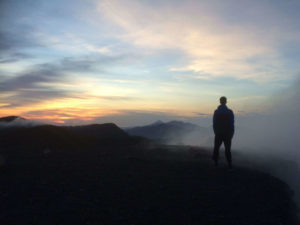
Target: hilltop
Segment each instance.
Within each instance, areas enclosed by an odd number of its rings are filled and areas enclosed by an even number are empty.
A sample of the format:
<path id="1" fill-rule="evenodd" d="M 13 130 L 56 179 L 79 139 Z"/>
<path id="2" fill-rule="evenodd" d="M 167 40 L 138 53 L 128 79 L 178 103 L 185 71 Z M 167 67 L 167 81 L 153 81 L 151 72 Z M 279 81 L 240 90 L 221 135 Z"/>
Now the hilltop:
<path id="1" fill-rule="evenodd" d="M 17 120 L 25 120 L 27 119 L 17 116 L 8 116 L 6 117 L 2 117 L 0 118 L 0 122 L 11 122 Z"/>
<path id="2" fill-rule="evenodd" d="M 5 124 L 0 131 L 0 147 L 4 149 L 22 150 L 21 151 L 29 153 L 34 151 L 37 152 L 41 152 L 46 149 L 50 149 L 53 151 L 57 151 L 81 149 L 89 149 L 100 145 L 127 144 L 132 144 L 142 139 L 140 138 L 135 138 L 130 136 L 124 131 L 113 123 L 99 124 L 95 124 L 80 126 L 58 126 L 46 124 L 22 123 L 14 123 L 18 120 L 27 121 L 23 118 L 14 116 L 2 118 L 0 120 Z"/>

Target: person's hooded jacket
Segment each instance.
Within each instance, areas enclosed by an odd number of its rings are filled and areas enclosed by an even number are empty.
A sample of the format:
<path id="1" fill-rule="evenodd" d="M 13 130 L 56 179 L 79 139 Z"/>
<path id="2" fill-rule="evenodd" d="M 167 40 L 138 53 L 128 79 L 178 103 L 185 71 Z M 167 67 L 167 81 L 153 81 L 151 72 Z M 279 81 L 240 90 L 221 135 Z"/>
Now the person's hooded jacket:
<path id="1" fill-rule="evenodd" d="M 234 115 L 232 110 L 228 109 L 226 105 L 220 105 L 215 111 L 213 117 L 213 125 L 214 133 L 217 134 L 233 135 L 234 133 Z"/>

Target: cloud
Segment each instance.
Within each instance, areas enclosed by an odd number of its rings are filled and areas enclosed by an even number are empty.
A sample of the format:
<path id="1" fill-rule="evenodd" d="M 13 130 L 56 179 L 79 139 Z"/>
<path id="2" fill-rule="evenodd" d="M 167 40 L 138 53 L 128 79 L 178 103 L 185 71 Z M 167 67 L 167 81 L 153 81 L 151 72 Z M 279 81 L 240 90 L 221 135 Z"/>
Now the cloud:
<path id="1" fill-rule="evenodd" d="M 31 34 L 35 32 L 35 30 L 32 26 L 28 25 L 24 25 L 22 26 L 18 26 L 13 29 L 9 31 L 8 30 L 4 30 L 3 27 L 0 27 L 0 49 L 2 53 L 8 51 L 14 51 L 19 49 L 28 47 L 39 46 L 36 39 L 34 39 L 34 35 Z"/>
<path id="2" fill-rule="evenodd" d="M 200 116 L 212 116 L 210 114 L 204 113 L 200 113 L 202 112 L 198 113 L 198 111 L 196 114 Z"/>
<path id="3" fill-rule="evenodd" d="M 0 97 L 0 99 L 10 103 L 5 104 L 2 106 L 0 106 L 0 108 L 13 108 L 18 107 L 27 106 L 41 102 L 48 100 L 69 96 L 67 95 L 69 94 L 60 90 L 45 91 L 41 91 L 23 90 L 25 91 L 21 91 L 10 93 L 10 97 L 4 98 Z"/>
<path id="4" fill-rule="evenodd" d="M 96 123 L 115 122 L 119 119 L 114 120 L 113 118 L 119 118 L 120 114 L 122 119 L 123 112 L 116 110 L 102 109 L 93 107 L 79 108 L 66 107 L 62 109 L 58 108 L 52 109 L 33 110 L 25 112 L 21 115 L 24 117 L 48 123 L 62 123 L 70 125 L 87 124 Z"/>
<path id="5" fill-rule="evenodd" d="M 120 55 L 115 56 L 95 55 L 89 55 L 91 56 L 73 57 L 67 57 L 63 58 L 57 62 L 51 63 L 46 63 L 40 64 L 33 66 L 30 70 L 22 72 L 21 74 L 18 74 L 12 78 L 3 76 L 3 81 L 0 83 L 2 91 L 12 91 L 17 90 L 21 88 L 32 88 L 38 86 L 39 83 L 48 83 L 61 82 L 66 81 L 67 73 L 72 72 L 80 73 L 84 72 L 85 73 L 96 70 L 96 65 L 98 69 L 106 67 L 112 64 L 116 65 L 127 57 Z"/>
<path id="6" fill-rule="evenodd" d="M 274 24 L 263 23 L 265 26 L 254 26 L 250 23 L 252 15 L 255 15 L 255 10 L 248 12 L 248 18 L 243 18 L 246 22 L 240 24 L 229 22 L 229 15 L 223 12 L 230 12 L 230 8 L 221 3 L 219 7 L 216 2 L 208 3 L 191 1 L 170 4 L 170 2 L 151 8 L 150 4 L 133 1 L 124 1 L 112 0 L 99 3 L 99 11 L 107 17 L 112 22 L 119 25 L 122 30 L 122 34 L 118 37 L 140 48 L 156 51 L 167 49 L 180 49 L 185 56 L 185 66 L 170 67 L 171 70 L 194 72 L 204 74 L 215 77 L 226 76 L 231 76 L 237 78 L 251 79 L 257 81 L 268 81 L 274 79 L 280 79 L 283 72 L 286 72 L 277 47 L 284 39 L 295 38 L 295 34 L 287 30 L 283 33 L 284 27 L 282 23 L 281 32 L 279 32 Z M 264 14 L 268 19 L 273 18 L 278 20 L 271 9 L 267 11 L 271 14 Z M 263 10 L 259 8 L 259 4 L 253 4 L 253 7 L 259 10 L 259 15 L 263 14 Z M 230 5 L 241 10 L 245 10 L 241 3 L 238 8 L 231 1 Z M 255 57 L 257 59 L 255 63 L 252 62 Z"/>
<path id="7" fill-rule="evenodd" d="M 45 63 L 36 65 L 29 69 L 13 76 L 1 76 L 0 86 L 1 90 L 0 98 L 4 102 L 9 102 L 9 104 L 2 105 L 2 108 L 9 108 L 42 102 L 46 100 L 65 98 L 72 98 L 85 99 L 83 98 L 100 99 L 114 101 L 130 101 L 137 98 L 115 94 L 116 95 L 101 95 L 101 93 L 96 95 L 90 94 L 91 90 L 86 89 L 84 85 L 90 82 L 88 76 L 85 78 L 81 77 L 81 73 L 86 76 L 86 73 L 103 71 L 106 68 L 113 64 L 115 65 L 122 62 L 125 57 L 123 56 L 106 56 L 97 54 L 83 57 L 66 57 L 54 63 Z M 79 79 L 83 83 L 78 82 Z"/>
<path id="8" fill-rule="evenodd" d="M 101 99 L 103 99 L 113 101 L 128 101 L 140 99 L 135 97 L 119 96 L 94 96 Z"/>
<path id="9" fill-rule="evenodd" d="M 32 58 L 34 56 L 30 54 L 25 52 L 26 49 L 37 47 L 41 47 L 40 43 L 34 38 L 32 34 L 34 31 L 33 27 L 29 26 L 23 26 L 18 28 L 21 28 L 19 29 L 15 29 L 18 31 L 6 31 L 8 30 L 3 31 L 0 26 L 0 64 L 3 63 L 10 63 L 25 59 Z"/>
<path id="10" fill-rule="evenodd" d="M 82 109 L 74 108 L 68 108 L 64 109 L 52 109 L 34 110 L 28 111 L 22 114 L 23 117 L 32 119 L 36 119 L 42 121 L 46 121 L 50 122 L 57 121 L 64 121 L 73 120 L 71 119 L 77 120 L 78 123 L 80 123 L 80 120 L 87 121 L 92 120 L 92 118 L 97 115 L 92 115 L 88 113 L 84 113 L 82 112 L 83 110 Z"/>
<path id="11" fill-rule="evenodd" d="M 46 2 L 48 1 L 37 1 L 25 0 L 23 1 L 0 1 L 0 63 L 10 63 L 25 59 L 23 56 L 26 54 L 27 58 L 38 55 L 39 60 L 48 58 L 51 53 L 55 56 L 72 56 L 81 54 L 92 53 L 112 54 L 108 41 L 104 38 L 94 37 L 99 33 L 103 34 L 101 29 L 93 27 L 86 17 L 93 17 L 93 10 L 94 4 L 91 0 L 88 4 L 84 1 L 77 1 L 70 4 L 64 1 L 60 2 L 56 1 Z M 68 7 L 59 7 L 62 5 L 68 5 Z"/>
<path id="12" fill-rule="evenodd" d="M 4 56 L 5 55 L 0 55 L 0 64 L 5 63 L 9 63 L 16 62 L 21 60 L 30 58 L 34 58 L 33 56 L 25 53 L 17 52 L 13 52 L 9 54 L 8 54 Z"/>
<path id="13" fill-rule="evenodd" d="M 23 89 L 38 88 L 38 84 L 42 82 L 48 83 L 47 82 L 63 81 L 62 80 L 63 78 L 60 73 L 52 68 L 52 66 L 48 64 L 43 64 L 45 65 L 40 65 L 33 69 L 33 70 L 25 72 L 18 76 L 11 78 L 6 78 L 8 79 L 2 81 L 0 84 L 2 91 L 17 91 L 21 89 Z"/>

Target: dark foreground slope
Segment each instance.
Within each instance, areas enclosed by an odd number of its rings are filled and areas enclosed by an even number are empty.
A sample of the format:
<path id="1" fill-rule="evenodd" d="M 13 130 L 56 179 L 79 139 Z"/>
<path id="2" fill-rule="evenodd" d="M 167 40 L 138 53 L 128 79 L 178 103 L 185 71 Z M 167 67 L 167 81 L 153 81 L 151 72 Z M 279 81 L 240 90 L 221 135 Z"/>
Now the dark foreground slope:
<path id="1" fill-rule="evenodd" d="M 0 168 L 0 218 L 1 224 L 36 224 L 40 225 L 67 224 L 149 224 L 162 225 L 171 224 L 232 225 L 236 224 L 251 225 L 283 224 L 290 225 L 297 224 L 295 207 L 291 200 L 291 193 L 286 184 L 275 178 L 260 172 L 238 168 L 231 172 L 227 171 L 226 167 L 215 168 L 211 165 L 210 156 L 207 151 L 199 149 L 188 149 L 188 147 L 156 147 L 149 149 L 144 146 L 136 147 L 112 147 L 106 146 L 87 151 L 63 151 L 21 159 L 8 158 L 4 167 Z"/>
<path id="2" fill-rule="evenodd" d="M 0 127 L 0 148 L 5 149 L 10 149 L 13 151 L 21 151 L 20 153 L 26 152 L 26 154 L 38 152 L 42 152 L 46 149 L 53 151 L 63 151 L 68 150 L 89 149 L 101 145 L 110 145 L 118 143 L 126 144 L 132 144 L 141 140 L 142 139 L 137 137 L 135 138 L 130 136 L 117 126 L 112 123 L 87 125 L 81 126 L 62 126 L 46 125 L 24 126 L 8 126 L 9 122 L 4 126 Z"/>

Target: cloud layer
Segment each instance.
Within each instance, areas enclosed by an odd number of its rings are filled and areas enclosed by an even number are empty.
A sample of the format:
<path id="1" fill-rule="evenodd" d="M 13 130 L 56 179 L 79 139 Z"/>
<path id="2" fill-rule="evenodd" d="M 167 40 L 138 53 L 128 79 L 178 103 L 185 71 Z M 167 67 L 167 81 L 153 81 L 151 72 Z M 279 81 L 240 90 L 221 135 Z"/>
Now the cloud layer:
<path id="1" fill-rule="evenodd" d="M 162 49 L 180 49 L 186 56 L 183 65 L 171 67 L 169 71 L 193 71 L 208 77 L 225 76 L 230 76 L 245 79 L 253 79 L 257 81 L 267 81 L 281 78 L 284 67 L 278 46 L 286 41 L 295 40 L 299 42 L 297 37 L 298 33 L 283 27 L 287 24 L 282 23 L 276 16 L 276 12 L 265 8 L 270 6 L 263 3 L 254 2 L 249 9 L 247 5 L 243 6 L 243 2 L 229 1 L 229 6 L 220 3 L 221 7 L 217 6 L 216 1 L 210 3 L 206 2 L 188 1 L 171 4 L 163 4 L 158 7 L 152 7 L 152 3 L 148 2 L 144 3 L 133 1 L 115 1 L 104 1 L 99 4 L 99 11 L 107 16 L 107 18 L 120 26 L 124 30 L 121 39 L 141 48 L 154 51 L 158 51 Z M 238 4 L 241 8 L 238 9 L 245 11 L 248 18 L 238 18 L 243 16 L 239 13 L 234 23 L 229 23 L 228 13 L 232 10 L 230 6 L 236 9 Z M 258 16 L 261 17 L 265 16 L 268 19 L 257 24 L 247 23 Z M 247 19 L 246 23 L 237 24 L 239 19 Z"/>

